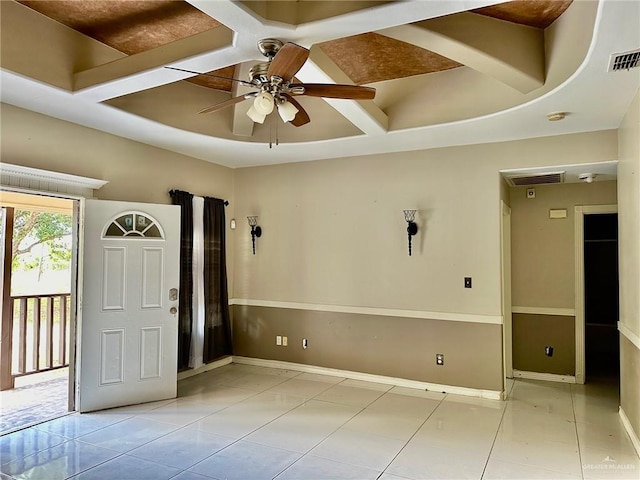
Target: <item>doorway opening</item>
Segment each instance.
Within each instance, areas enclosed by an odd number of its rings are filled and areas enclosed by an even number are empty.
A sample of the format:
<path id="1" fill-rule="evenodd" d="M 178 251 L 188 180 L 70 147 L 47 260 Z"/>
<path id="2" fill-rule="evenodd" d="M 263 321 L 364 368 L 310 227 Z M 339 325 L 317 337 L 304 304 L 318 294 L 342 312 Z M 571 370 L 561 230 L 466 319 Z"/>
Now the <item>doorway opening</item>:
<path id="1" fill-rule="evenodd" d="M 73 262 L 75 222 L 74 217 L 75 201 L 64 198 L 5 191 L 0 191 L 1 256 L 3 268 L 2 283 L 2 341 L 0 345 L 2 364 L 0 371 L 0 398 L 3 408 L 0 434 L 5 433 L 66 414 L 73 407 L 73 398 L 69 397 L 70 371 L 69 366 L 72 361 L 74 345 L 73 338 L 72 292 L 74 288 Z"/>
<path id="2" fill-rule="evenodd" d="M 617 327 L 619 312 L 618 279 L 618 213 L 601 213 L 584 215 L 584 311 L 585 345 L 585 381 L 589 383 L 619 381 L 619 333 Z"/>

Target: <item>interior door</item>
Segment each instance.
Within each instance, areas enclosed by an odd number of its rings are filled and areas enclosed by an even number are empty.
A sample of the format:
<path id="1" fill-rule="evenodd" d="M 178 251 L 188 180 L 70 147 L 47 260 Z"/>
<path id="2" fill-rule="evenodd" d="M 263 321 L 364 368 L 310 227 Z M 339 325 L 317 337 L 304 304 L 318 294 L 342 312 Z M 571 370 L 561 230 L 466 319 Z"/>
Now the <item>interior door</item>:
<path id="1" fill-rule="evenodd" d="M 175 397 L 177 388 L 177 349 L 180 206 L 94 200 L 86 200 L 84 212 L 84 241 L 79 339 L 80 349 L 78 411 L 89 411 L 153 401 Z"/>

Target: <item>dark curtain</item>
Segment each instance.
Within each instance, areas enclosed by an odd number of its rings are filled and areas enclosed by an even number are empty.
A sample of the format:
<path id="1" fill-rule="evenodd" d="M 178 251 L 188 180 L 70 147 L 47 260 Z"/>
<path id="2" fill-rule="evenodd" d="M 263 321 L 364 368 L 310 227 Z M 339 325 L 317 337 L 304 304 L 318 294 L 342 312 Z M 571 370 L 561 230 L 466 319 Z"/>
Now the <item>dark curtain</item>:
<path id="1" fill-rule="evenodd" d="M 178 316 L 178 371 L 189 368 L 190 346 L 191 342 L 192 320 L 193 274 L 193 205 L 192 201 L 193 195 L 187 192 L 171 189 L 170 194 L 173 205 L 179 205 L 181 209 L 181 220 L 180 269 L 179 305 Z"/>
<path id="2" fill-rule="evenodd" d="M 225 242 L 225 209 L 224 200 L 208 197 L 204 197 L 204 274 L 205 312 L 204 363 L 209 363 L 222 356 L 232 354 L 232 347 L 231 330 L 228 301 Z"/>

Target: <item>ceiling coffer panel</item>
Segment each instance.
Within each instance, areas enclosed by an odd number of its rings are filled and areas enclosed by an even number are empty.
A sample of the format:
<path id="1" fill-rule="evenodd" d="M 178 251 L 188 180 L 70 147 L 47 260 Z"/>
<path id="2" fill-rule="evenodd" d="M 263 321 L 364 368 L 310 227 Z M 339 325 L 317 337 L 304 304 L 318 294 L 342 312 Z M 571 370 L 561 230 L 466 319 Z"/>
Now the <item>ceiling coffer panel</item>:
<path id="1" fill-rule="evenodd" d="M 127 0 L 70 0 L 19 0 L 22 4 L 75 30 L 129 55 L 146 51 L 206 31 L 221 24 L 184 1 L 168 0 L 143 1 Z"/>
<path id="2" fill-rule="evenodd" d="M 374 33 L 367 33 L 321 43 L 318 45 L 355 84 L 359 85 L 447 70 L 461 66 L 459 63 L 414 45 Z"/>
<path id="3" fill-rule="evenodd" d="M 516 0 L 474 10 L 472 12 L 515 23 L 543 29 L 549 26 L 569 7 L 573 0 Z"/>

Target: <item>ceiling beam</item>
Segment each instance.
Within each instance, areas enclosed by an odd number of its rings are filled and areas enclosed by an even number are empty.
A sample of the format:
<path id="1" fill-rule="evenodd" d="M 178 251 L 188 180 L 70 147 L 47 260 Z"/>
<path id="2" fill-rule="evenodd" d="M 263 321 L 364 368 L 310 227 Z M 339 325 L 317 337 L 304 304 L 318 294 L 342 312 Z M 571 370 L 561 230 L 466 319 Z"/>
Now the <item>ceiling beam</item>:
<path id="1" fill-rule="evenodd" d="M 377 33 L 421 47 L 451 59 L 489 76 L 524 93 L 528 93 L 544 85 L 545 70 L 544 35 L 543 30 L 500 20 L 468 12 L 455 15 L 381 30 Z"/>
<path id="2" fill-rule="evenodd" d="M 192 5 L 223 24 L 215 29 L 110 63 L 76 73 L 74 77 L 74 93 L 79 97 L 92 101 L 98 102 L 188 78 L 190 74 L 167 70 L 163 67 L 169 64 L 176 67 L 201 72 L 206 72 L 252 60 L 261 59 L 256 47 L 257 41 L 263 38 L 278 38 L 284 41 L 293 41 L 307 47 L 315 43 L 383 28 L 392 27 L 452 13 L 471 8 L 477 8 L 501 2 L 494 0 L 467 0 L 463 2 L 425 2 L 421 0 L 407 0 L 400 2 L 393 2 L 369 9 L 360 10 L 320 21 L 297 26 L 263 19 L 241 3 L 229 0 L 186 0 Z M 292 1 L 292 8 L 297 8 L 297 4 Z"/>
<path id="3" fill-rule="evenodd" d="M 354 125 L 366 134 L 371 135 L 378 135 L 386 133 L 388 129 L 388 117 L 372 100 L 362 101 L 324 98 L 324 100 Z M 346 75 L 319 47 L 315 46 L 310 49 L 309 59 L 295 77 L 304 83 L 329 83 L 352 84 L 351 80 Z"/>
<path id="4" fill-rule="evenodd" d="M 163 83 L 168 83 L 194 75 L 170 71 L 164 68 L 167 64 L 178 61 L 184 58 L 206 53 L 216 55 L 225 67 L 224 60 L 232 50 L 232 32 L 224 26 L 220 26 L 201 33 L 146 51 L 132 55 L 86 70 L 74 73 L 74 92 L 78 95 L 93 101 L 101 101 L 145 89 L 158 86 L 155 76 L 165 76 L 170 80 Z"/>
<path id="5" fill-rule="evenodd" d="M 388 3 L 374 7 L 360 10 L 297 26 L 295 33 L 302 45 L 307 47 L 313 44 L 345 37 L 416 22 L 452 14 L 468 10 L 502 3 L 509 0 L 428 1 L 422 0 L 402 0 Z"/>

